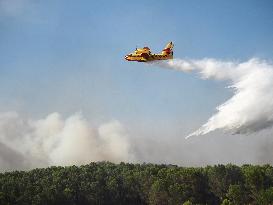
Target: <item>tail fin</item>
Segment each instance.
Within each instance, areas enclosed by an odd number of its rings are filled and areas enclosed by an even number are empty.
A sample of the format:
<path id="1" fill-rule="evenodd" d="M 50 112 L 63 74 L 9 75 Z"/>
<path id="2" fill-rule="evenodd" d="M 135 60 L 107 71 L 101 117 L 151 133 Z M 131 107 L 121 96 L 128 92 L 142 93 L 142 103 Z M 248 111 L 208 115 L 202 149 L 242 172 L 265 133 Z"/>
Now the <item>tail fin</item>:
<path id="1" fill-rule="evenodd" d="M 162 55 L 171 55 L 172 57 L 173 53 L 173 46 L 174 46 L 172 42 L 171 42 L 169 43 L 168 43 L 164 49 L 162 51 Z"/>

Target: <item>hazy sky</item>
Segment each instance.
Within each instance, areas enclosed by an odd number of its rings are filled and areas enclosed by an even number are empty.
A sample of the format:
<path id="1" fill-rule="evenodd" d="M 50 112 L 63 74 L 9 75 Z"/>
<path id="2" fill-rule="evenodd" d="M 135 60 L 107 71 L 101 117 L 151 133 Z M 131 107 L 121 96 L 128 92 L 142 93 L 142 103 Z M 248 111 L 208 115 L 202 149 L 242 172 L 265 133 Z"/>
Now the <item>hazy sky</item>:
<path id="1" fill-rule="evenodd" d="M 27 0 L 0 0 L 0 112 L 14 111 L 35 119 L 40 119 L 55 111 L 66 117 L 80 111 L 91 123 L 98 124 L 113 120 L 119 120 L 134 137 L 136 144 L 140 143 L 137 139 L 150 137 L 152 141 L 159 142 L 169 137 L 174 144 L 169 147 L 176 148 L 174 152 L 179 152 L 175 139 L 181 139 L 204 123 L 215 111 L 215 107 L 223 102 L 231 96 L 231 92 L 224 87 L 230 85 L 226 82 L 209 81 L 203 80 L 192 74 L 162 69 L 155 69 L 142 63 L 131 63 L 124 60 L 124 56 L 137 47 L 148 46 L 155 52 L 160 52 L 167 42 L 174 41 L 174 57 L 179 58 L 189 58 L 193 59 L 212 58 L 237 61 L 244 61 L 254 57 L 272 61 L 273 57 L 273 2 L 269 0 L 251 0 L 169 1 L 94 1 L 84 0 L 80 1 L 64 0 L 57 1 Z M 179 162 L 178 156 L 173 162 Z M 151 159 L 143 157 L 143 161 Z M 226 158 L 223 162 L 230 161 Z"/>

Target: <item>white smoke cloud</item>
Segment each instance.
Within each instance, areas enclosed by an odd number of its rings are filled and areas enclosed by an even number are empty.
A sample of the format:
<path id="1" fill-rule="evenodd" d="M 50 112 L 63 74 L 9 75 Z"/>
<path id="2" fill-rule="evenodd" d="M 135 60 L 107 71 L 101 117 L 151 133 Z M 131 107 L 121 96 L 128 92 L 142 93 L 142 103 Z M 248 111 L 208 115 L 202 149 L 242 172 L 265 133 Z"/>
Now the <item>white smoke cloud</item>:
<path id="1" fill-rule="evenodd" d="M 196 135 L 203 135 L 218 129 L 231 132 L 232 133 L 250 134 L 273 126 L 273 66 L 267 62 L 255 58 L 245 62 L 231 62 L 212 59 L 192 60 L 186 60 L 178 59 L 162 62 L 156 62 L 155 64 L 163 67 L 180 71 L 189 72 L 196 71 L 205 79 L 210 79 L 230 81 L 231 85 L 228 88 L 232 89 L 234 93 L 231 98 L 216 108 L 217 112 L 199 129 L 187 136 L 187 138 Z"/>
<path id="2" fill-rule="evenodd" d="M 131 152 L 131 146 L 127 135 L 124 128 L 120 122 L 114 121 L 104 124 L 96 128 L 91 127 L 87 120 L 80 114 L 76 114 L 71 116 L 64 120 L 61 115 L 57 113 L 52 113 L 45 118 L 40 120 L 35 120 L 27 119 L 19 115 L 15 112 L 0 113 L 0 170 L 20 169 L 38 167 L 43 167 L 53 165 L 75 165 L 86 164 L 92 161 L 99 161 L 106 160 L 114 162 L 127 161 L 134 161 L 134 156 Z"/>

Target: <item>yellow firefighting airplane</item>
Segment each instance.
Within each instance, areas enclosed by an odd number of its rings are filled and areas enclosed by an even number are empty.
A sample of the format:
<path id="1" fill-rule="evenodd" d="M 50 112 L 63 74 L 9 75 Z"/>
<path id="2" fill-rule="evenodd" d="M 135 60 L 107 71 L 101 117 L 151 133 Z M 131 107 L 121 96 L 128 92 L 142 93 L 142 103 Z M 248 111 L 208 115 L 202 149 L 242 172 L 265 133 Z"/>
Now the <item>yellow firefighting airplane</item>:
<path id="1" fill-rule="evenodd" d="M 136 48 L 136 50 L 132 53 L 125 56 L 125 59 L 129 61 L 147 62 L 157 60 L 164 60 L 173 59 L 173 46 L 174 46 L 172 42 L 171 42 L 166 45 L 166 46 L 162 51 L 160 54 L 152 54 L 149 48 L 148 47 L 140 48 Z"/>

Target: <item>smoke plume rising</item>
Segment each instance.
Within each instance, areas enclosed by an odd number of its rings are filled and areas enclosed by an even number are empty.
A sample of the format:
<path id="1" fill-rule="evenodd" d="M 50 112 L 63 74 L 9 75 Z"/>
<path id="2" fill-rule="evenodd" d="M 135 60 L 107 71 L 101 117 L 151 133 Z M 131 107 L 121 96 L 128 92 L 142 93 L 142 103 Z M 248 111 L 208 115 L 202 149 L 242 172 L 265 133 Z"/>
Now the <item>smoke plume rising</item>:
<path id="1" fill-rule="evenodd" d="M 64 120 L 61 115 L 57 113 L 53 113 L 49 115 L 44 119 L 36 120 L 27 119 L 18 115 L 16 112 L 0 113 L 0 170 L 23 169 L 27 169 L 37 167 L 43 167 L 53 165 L 77 165 L 86 164 L 92 161 L 99 161 L 106 160 L 114 162 L 127 161 L 133 161 L 134 157 L 130 150 L 131 148 L 128 138 L 122 124 L 117 121 L 113 121 L 102 125 L 96 128 L 91 127 L 87 120 L 83 118 L 81 114 L 76 114 L 71 116 Z"/>
<path id="2" fill-rule="evenodd" d="M 216 108 L 217 112 L 210 117 L 206 123 L 197 130 L 186 137 L 187 138 L 196 135 L 203 135 L 218 129 L 230 132 L 234 134 L 250 134 L 264 129 L 269 128 L 273 125 L 273 65 L 269 64 L 268 62 L 253 58 L 245 62 L 231 62 L 212 59 L 192 60 L 175 59 L 169 61 L 152 63 L 165 68 L 186 72 L 196 72 L 200 74 L 202 79 L 212 79 L 224 81 L 228 81 L 230 85 L 228 88 L 233 90 L 233 96 L 225 102 Z"/>

